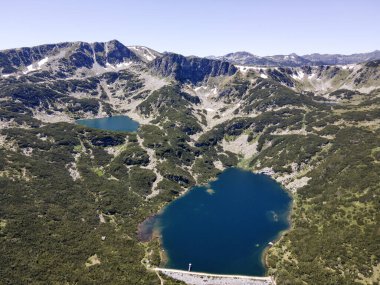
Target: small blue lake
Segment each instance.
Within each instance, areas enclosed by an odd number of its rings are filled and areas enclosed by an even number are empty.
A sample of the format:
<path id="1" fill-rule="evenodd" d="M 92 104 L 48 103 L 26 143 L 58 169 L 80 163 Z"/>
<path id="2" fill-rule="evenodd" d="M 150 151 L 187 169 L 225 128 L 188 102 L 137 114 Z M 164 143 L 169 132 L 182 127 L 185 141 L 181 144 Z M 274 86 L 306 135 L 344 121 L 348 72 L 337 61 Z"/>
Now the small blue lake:
<path id="1" fill-rule="evenodd" d="M 81 119 L 76 121 L 78 124 L 93 128 L 105 130 L 118 131 L 123 131 L 130 132 L 137 131 L 138 127 L 139 127 L 139 123 L 133 120 L 127 116 L 114 116 L 112 117 L 99 118 L 91 119 Z"/>
<path id="2" fill-rule="evenodd" d="M 288 218 L 291 206 L 291 199 L 288 193 L 284 191 L 278 183 L 266 175 L 260 175 L 234 168 L 229 168 L 219 175 L 217 180 L 210 183 L 208 187 L 195 187 L 186 194 L 168 205 L 156 219 L 155 227 L 159 230 L 162 237 L 162 243 L 168 259 L 166 266 L 168 268 L 187 270 L 188 264 L 192 263 L 192 271 L 225 274 L 239 274 L 261 276 L 265 275 L 265 267 L 263 263 L 263 253 L 269 243 L 279 237 L 280 233 L 289 227 Z"/>

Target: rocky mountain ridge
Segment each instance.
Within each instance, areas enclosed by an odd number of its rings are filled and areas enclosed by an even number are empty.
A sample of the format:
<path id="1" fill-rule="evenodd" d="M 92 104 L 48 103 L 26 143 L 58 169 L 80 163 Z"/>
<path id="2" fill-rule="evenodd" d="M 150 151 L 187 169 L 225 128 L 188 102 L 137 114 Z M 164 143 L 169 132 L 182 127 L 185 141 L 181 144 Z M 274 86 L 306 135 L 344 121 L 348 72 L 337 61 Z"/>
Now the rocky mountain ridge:
<path id="1" fill-rule="evenodd" d="M 236 72 L 236 68 L 227 62 L 196 57 L 186 57 L 172 53 L 166 53 L 162 54 L 146 47 L 136 46 L 128 47 L 116 40 L 104 43 L 87 43 L 83 42 L 63 43 L 52 45 L 45 45 L 29 48 L 23 48 L 0 51 L 0 73 L 2 77 L 17 76 L 37 71 L 48 71 L 62 77 L 78 76 L 91 70 L 98 74 L 113 70 L 119 70 L 127 67 L 132 64 L 141 68 L 148 68 L 165 77 L 172 77 L 181 81 L 185 81 L 196 82 L 201 81 L 210 76 L 231 75 Z"/>
<path id="2" fill-rule="evenodd" d="M 12 49 L 0 51 L 0 77 L 9 78 L 41 73 L 40 77 L 50 75 L 61 78 L 82 78 L 125 69 L 134 70 L 138 73 L 148 72 L 154 76 L 160 76 L 166 78 L 171 78 L 182 83 L 200 84 L 213 77 L 234 75 L 237 71 L 253 74 L 262 78 L 270 78 L 296 90 L 304 90 L 322 93 L 332 92 L 341 88 L 365 92 L 377 87 L 377 81 L 378 75 L 376 61 L 371 60 L 368 64 L 360 63 L 341 65 L 316 65 L 317 61 L 327 56 L 313 55 L 313 61 L 293 54 L 285 56 L 258 57 L 246 52 L 240 52 L 227 55 L 218 59 L 201 58 L 192 56 L 188 57 L 173 53 L 160 53 L 147 47 L 135 46 L 128 47 L 117 41 L 117 40 L 104 43 L 92 43 L 78 42 L 53 44 L 27 48 Z M 380 56 L 378 52 L 367 54 L 350 55 L 348 62 L 371 59 Z M 234 65 L 229 62 L 245 63 L 245 65 Z"/>

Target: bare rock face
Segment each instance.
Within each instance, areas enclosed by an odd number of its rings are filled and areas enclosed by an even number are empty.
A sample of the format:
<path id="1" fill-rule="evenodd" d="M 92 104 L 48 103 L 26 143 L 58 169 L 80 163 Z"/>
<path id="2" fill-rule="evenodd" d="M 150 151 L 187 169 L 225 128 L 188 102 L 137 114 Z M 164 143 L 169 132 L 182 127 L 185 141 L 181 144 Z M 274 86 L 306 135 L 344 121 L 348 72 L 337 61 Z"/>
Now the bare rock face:
<path id="1" fill-rule="evenodd" d="M 171 76 L 176 80 L 182 82 L 190 82 L 195 84 L 204 80 L 210 77 L 228 75 L 232 75 L 237 72 L 237 68 L 228 62 L 203 58 L 193 57 L 186 57 L 178 54 L 168 53 L 161 57 L 157 58 L 149 64 L 153 71 L 165 77 Z"/>

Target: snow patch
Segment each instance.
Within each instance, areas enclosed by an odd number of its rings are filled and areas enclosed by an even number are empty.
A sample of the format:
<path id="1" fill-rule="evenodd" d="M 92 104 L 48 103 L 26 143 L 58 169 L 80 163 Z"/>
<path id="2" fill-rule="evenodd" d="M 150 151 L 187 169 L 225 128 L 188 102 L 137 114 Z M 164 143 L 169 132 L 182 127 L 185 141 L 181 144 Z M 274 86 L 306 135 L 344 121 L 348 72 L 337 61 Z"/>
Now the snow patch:
<path id="1" fill-rule="evenodd" d="M 303 71 L 302 70 L 300 71 L 296 71 L 293 75 L 292 73 L 292 78 L 297 80 L 301 80 L 303 79 L 305 75 Z"/>
<path id="2" fill-rule="evenodd" d="M 49 59 L 50 58 L 46 57 L 36 63 L 32 63 L 32 64 L 27 66 L 26 68 L 27 69 L 22 72 L 25 74 L 26 74 L 30 72 L 36 71 L 41 69 L 42 66 L 48 62 Z"/>
<path id="3" fill-rule="evenodd" d="M 117 64 L 116 63 L 116 68 L 126 68 L 132 65 L 132 62 L 125 62 Z"/>
<path id="4" fill-rule="evenodd" d="M 37 64 L 39 68 L 41 67 L 48 62 L 49 58 L 47 57 L 43 58 L 45 59 L 40 60 Z"/>
<path id="5" fill-rule="evenodd" d="M 209 87 L 205 86 L 201 86 L 193 89 L 197 96 L 202 97 L 200 98 L 204 97 L 207 98 L 211 95 L 217 95 L 218 93 L 218 89 L 216 88 L 210 89 Z"/>
<path id="6" fill-rule="evenodd" d="M 107 69 L 120 70 L 125 69 L 131 66 L 132 64 L 132 62 L 124 62 L 113 65 L 107 62 L 106 63 L 106 69 L 109 68 Z"/>
<path id="7" fill-rule="evenodd" d="M 311 73 L 308 77 L 309 80 L 313 79 L 316 75 L 316 73 Z"/>
<path id="8" fill-rule="evenodd" d="M 153 60 L 156 59 L 157 56 L 148 48 L 141 46 L 129 46 L 128 48 L 132 50 L 147 61 L 149 61 L 148 62 Z"/>
<path id="9" fill-rule="evenodd" d="M 240 71 L 243 73 L 245 73 L 249 71 L 250 70 L 257 70 L 261 69 L 260 67 L 250 66 L 239 65 L 235 65 L 238 69 Z"/>
<path id="10" fill-rule="evenodd" d="M 22 73 L 26 74 L 33 71 L 37 70 L 34 66 L 33 68 L 33 64 L 27 66 L 25 71 Z"/>
<path id="11" fill-rule="evenodd" d="M 340 67 L 344 70 L 353 70 L 355 66 L 356 65 L 351 64 L 349 65 L 343 65 Z"/>

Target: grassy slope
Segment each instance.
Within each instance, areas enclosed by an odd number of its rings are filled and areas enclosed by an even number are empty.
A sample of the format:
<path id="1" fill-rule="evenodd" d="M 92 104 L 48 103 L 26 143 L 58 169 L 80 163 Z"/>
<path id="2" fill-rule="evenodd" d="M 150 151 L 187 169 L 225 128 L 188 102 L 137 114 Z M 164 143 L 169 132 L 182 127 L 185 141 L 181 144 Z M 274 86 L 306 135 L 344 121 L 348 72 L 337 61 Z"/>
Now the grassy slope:
<path id="1" fill-rule="evenodd" d="M 378 149 L 380 131 L 375 120 L 379 118 L 379 106 L 372 106 L 377 112 L 371 114 L 360 106 L 343 107 L 339 110 L 332 112 L 323 119 L 309 120 L 306 126 L 316 134 L 303 136 L 283 136 L 270 138 L 272 142 L 279 140 L 279 144 L 266 149 L 257 155 L 250 164 L 254 166 L 259 162 L 264 166 L 286 172 L 285 167 L 290 161 L 300 165 L 304 164 L 306 170 L 303 175 L 311 178 L 307 186 L 303 187 L 294 195 L 295 199 L 292 221 L 292 228 L 269 252 L 267 260 L 271 273 L 276 275 L 280 284 L 353 284 L 357 282 L 364 282 L 361 277 L 365 276 L 370 279 L 374 269 L 379 263 L 380 250 L 378 246 L 380 239 L 378 224 L 380 219 L 379 212 L 380 182 L 379 178 L 380 168 Z M 317 149 L 321 142 L 327 146 Z M 320 138 L 321 134 L 329 139 Z"/>
<path id="2" fill-rule="evenodd" d="M 7 136 L 7 141 L 13 145 L 12 149 L 5 147 L 1 149 L 0 214 L 2 221 L 0 232 L 1 247 L 0 283 L 5 284 L 98 284 L 157 284 L 159 280 L 155 273 L 146 271 L 141 261 L 145 255 L 145 246 L 138 241 L 136 234 L 137 225 L 152 213 L 156 212 L 164 200 L 172 199 L 173 195 L 162 195 L 150 202 L 146 202 L 141 192 L 141 186 L 135 183 L 138 175 L 146 176 L 146 170 L 135 166 L 129 172 L 124 162 L 114 161 L 126 171 L 119 180 L 112 179 L 113 170 L 103 166 L 110 165 L 112 157 L 104 151 L 105 145 L 101 145 L 99 138 L 107 138 L 106 144 L 124 144 L 125 134 L 111 133 L 94 130 L 89 131 L 69 124 L 52 124 L 43 128 L 27 130 L 15 129 L 3 130 L 2 134 Z M 75 162 L 74 155 L 80 155 L 76 163 L 82 178 L 73 182 L 67 170 L 67 164 Z M 101 264 L 88 267 L 84 266 L 89 258 L 96 254 Z M 127 136 L 126 149 L 130 145 L 135 149 L 133 135 Z M 28 147 L 34 149 L 29 157 L 21 152 Z M 99 216 L 102 212 L 106 223 L 102 223 Z M 98 167 L 105 167 L 100 176 Z M 120 156 L 124 157 L 128 151 L 124 151 Z M 42 141 L 39 137 L 48 138 Z"/>

